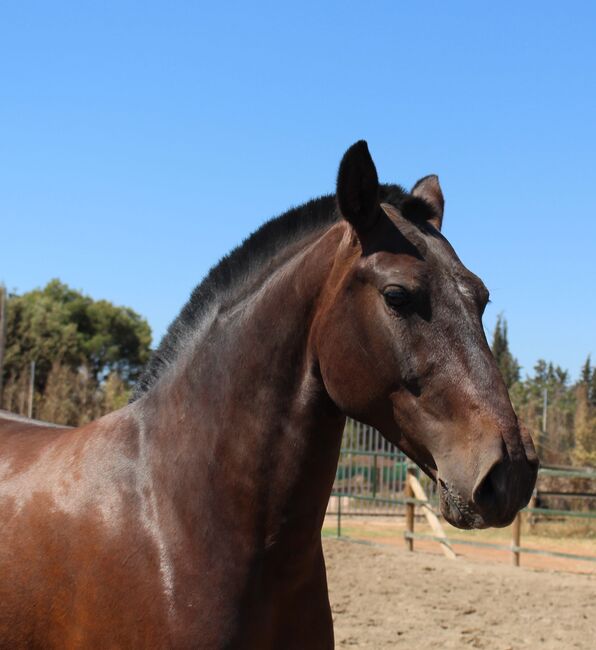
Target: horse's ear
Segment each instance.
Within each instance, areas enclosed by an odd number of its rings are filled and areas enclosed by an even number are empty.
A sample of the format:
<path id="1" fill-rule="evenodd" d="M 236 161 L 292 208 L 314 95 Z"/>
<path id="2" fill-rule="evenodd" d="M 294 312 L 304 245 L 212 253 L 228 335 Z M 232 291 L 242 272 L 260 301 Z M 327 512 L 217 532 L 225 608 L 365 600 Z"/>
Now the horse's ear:
<path id="1" fill-rule="evenodd" d="M 379 186 L 376 168 L 370 155 L 366 141 L 360 140 L 351 146 L 344 155 L 339 167 L 336 192 L 338 206 L 342 215 L 355 229 L 359 235 L 365 234 L 374 224 L 379 214 Z"/>
<path id="2" fill-rule="evenodd" d="M 429 175 L 419 180 L 414 186 L 411 192 L 411 195 L 422 199 L 432 207 L 434 215 L 426 220 L 439 230 L 441 230 L 444 210 L 444 197 L 439 182 L 438 176 L 434 175 Z"/>

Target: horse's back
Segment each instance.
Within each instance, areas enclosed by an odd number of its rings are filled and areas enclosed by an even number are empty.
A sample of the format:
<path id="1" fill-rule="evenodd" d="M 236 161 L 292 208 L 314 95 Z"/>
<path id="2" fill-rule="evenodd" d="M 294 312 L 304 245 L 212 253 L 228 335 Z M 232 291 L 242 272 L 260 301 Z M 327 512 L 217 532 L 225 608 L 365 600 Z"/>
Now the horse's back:
<path id="1" fill-rule="evenodd" d="M 147 530 L 143 517 L 147 518 L 139 492 L 138 455 L 134 417 L 124 409 L 79 428 L 60 427 L 4 413 L 0 414 L 0 557 L 0 647 L 148 647 L 155 638 L 155 647 L 164 647 L 166 615 L 159 570 L 160 563 L 159 550 Z M 141 626 L 134 616 L 146 619 Z M 125 607 L 126 602 L 133 605 L 130 611 Z"/>
<path id="2" fill-rule="evenodd" d="M 0 437 L 11 434 L 44 433 L 54 433 L 65 430 L 72 428 L 64 425 L 55 424 L 34 419 L 23 416 L 7 411 L 0 409 Z"/>
<path id="3" fill-rule="evenodd" d="M 11 494 L 19 501 L 23 502 L 44 493 L 72 512 L 72 501 L 95 500 L 98 491 L 106 488 L 110 483 L 108 473 L 115 477 L 114 469 L 122 466 L 120 460 L 127 444 L 127 433 L 130 429 L 130 418 L 119 417 L 117 412 L 101 419 L 76 428 L 34 420 L 0 410 L 0 514 L 6 506 L 6 497 Z"/>
<path id="4" fill-rule="evenodd" d="M 67 432 L 72 431 L 70 427 L 57 425 L 28 418 L 4 411 L 0 411 L 0 485 L 4 482 L 28 469 L 38 461 L 43 454 L 62 440 Z"/>

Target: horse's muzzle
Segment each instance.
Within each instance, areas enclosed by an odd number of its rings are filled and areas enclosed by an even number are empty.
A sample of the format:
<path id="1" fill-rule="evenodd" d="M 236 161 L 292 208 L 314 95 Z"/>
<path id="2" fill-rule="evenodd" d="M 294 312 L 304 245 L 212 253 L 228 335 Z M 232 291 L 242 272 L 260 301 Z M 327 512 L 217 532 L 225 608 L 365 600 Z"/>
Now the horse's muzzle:
<path id="1" fill-rule="evenodd" d="M 512 460 L 504 449 L 502 455 L 486 465 L 486 470 L 480 472 L 471 490 L 462 489 L 462 480 L 451 482 L 439 475 L 438 482 L 440 490 L 441 512 L 448 522 L 459 528 L 474 528 L 503 527 L 509 525 L 519 511 L 526 506 L 530 499 L 535 486 L 539 464 L 535 453 L 522 454 Z"/>

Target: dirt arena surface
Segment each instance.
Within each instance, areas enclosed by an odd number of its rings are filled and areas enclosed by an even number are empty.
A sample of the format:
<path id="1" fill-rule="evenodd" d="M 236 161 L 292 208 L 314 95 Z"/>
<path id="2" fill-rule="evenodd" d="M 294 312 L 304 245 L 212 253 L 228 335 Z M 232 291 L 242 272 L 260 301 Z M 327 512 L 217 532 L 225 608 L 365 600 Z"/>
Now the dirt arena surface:
<path id="1" fill-rule="evenodd" d="M 538 649 L 543 650 L 594 649 L 596 634 L 596 576 L 541 571 L 468 561 L 462 558 L 455 561 L 424 553 L 411 553 L 397 548 L 360 544 L 326 537 L 324 545 L 337 648 L 364 648 L 372 650 L 391 648 L 415 648 L 421 650 L 443 648 L 481 648 L 496 650 Z"/>

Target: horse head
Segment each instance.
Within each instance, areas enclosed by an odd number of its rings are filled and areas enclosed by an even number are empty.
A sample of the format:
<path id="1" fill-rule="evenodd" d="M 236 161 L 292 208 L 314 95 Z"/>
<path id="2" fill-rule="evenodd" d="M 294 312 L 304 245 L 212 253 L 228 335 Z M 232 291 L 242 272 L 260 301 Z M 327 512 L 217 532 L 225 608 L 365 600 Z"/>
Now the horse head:
<path id="1" fill-rule="evenodd" d="M 484 283 L 464 266 L 441 231 L 444 201 L 437 176 L 428 176 L 417 182 L 409 194 L 380 184 L 366 142 L 359 141 L 346 152 L 339 168 L 336 200 L 343 219 L 348 222 L 315 322 L 315 345 L 321 375 L 328 394 L 342 412 L 376 427 L 439 483 L 442 515 L 452 524 L 465 529 L 508 525 L 529 499 L 536 480 L 538 461 L 530 435 L 520 426 L 501 375 L 486 339 L 481 319 L 489 296 Z"/>

